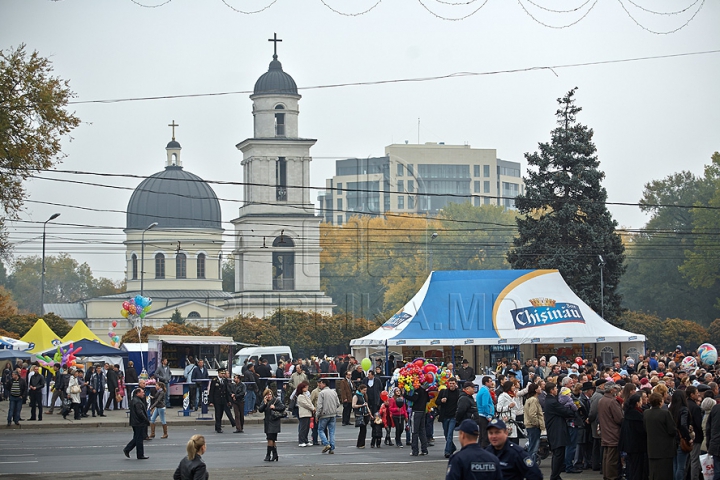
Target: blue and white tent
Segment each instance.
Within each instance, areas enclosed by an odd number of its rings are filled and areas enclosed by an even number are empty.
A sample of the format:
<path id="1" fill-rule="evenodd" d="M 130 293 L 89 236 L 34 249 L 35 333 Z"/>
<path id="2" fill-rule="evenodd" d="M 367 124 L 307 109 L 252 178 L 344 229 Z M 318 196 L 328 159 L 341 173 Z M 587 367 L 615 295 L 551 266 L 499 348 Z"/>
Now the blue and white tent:
<path id="1" fill-rule="evenodd" d="M 403 345 L 412 346 L 507 345 L 576 343 L 644 342 L 646 336 L 625 331 L 608 323 L 580 299 L 570 288 L 557 270 L 479 270 L 475 271 L 433 271 L 416 295 L 399 311 L 374 332 L 364 337 L 352 340 L 349 345 L 354 348 L 367 348 Z"/>
<path id="2" fill-rule="evenodd" d="M 0 350 L 9 350 L 24 351 L 29 349 L 30 347 L 29 343 L 3 336 L 0 336 Z"/>

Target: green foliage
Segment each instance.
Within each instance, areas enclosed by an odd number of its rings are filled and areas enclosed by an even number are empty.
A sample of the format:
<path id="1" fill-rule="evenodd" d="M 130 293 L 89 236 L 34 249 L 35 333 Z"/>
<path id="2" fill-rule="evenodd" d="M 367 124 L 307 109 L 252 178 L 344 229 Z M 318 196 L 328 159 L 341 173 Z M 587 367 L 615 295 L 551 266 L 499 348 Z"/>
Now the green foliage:
<path id="1" fill-rule="evenodd" d="M 176 308 L 172 315 L 170 319 L 170 323 L 178 324 L 179 325 L 183 325 L 185 324 L 185 320 L 182 316 L 180 311 Z"/>
<path id="2" fill-rule="evenodd" d="M 224 259 L 222 265 L 222 287 L 223 291 L 230 292 L 235 292 L 235 260 L 233 255 L 230 255 Z"/>
<path id="3" fill-rule="evenodd" d="M 80 264 L 67 254 L 63 253 L 57 256 L 46 256 L 45 291 L 45 303 L 60 303 L 75 302 L 83 299 L 122 292 L 121 286 L 106 278 L 95 278 L 92 274 L 90 267 L 87 263 Z M 37 313 L 41 312 L 40 300 L 42 257 L 34 256 L 20 258 L 14 263 L 12 273 L 9 278 L 9 284 L 10 290 L 21 311 Z"/>
<path id="4" fill-rule="evenodd" d="M 708 336 L 708 342 L 715 346 L 720 345 L 720 317 L 711 322 L 707 328 Z"/>
<path id="5" fill-rule="evenodd" d="M 685 259 L 685 251 L 693 247 L 693 212 L 685 206 L 697 203 L 707 204 L 713 192 L 712 183 L 689 172 L 684 171 L 646 184 L 640 204 L 642 210 L 652 214 L 642 233 L 633 235 L 627 243 L 627 269 L 621 280 L 619 291 L 623 294 L 623 306 L 632 310 L 654 313 L 663 318 L 683 317 L 692 319 L 707 326 L 715 317 L 718 312 L 714 306 L 716 291 L 700 286 L 692 286 L 679 270 Z"/>
<path id="6" fill-rule="evenodd" d="M 74 95 L 66 81 L 52 75 L 53 69 L 50 61 L 40 56 L 36 51 L 28 55 L 22 43 L 18 48 L 0 51 L 0 146 L 0 203 L 5 215 L 0 215 L 0 256 L 7 256 L 8 250 L 7 237 L 4 222 L 6 218 L 15 218 L 22 207 L 25 196 L 23 181 L 36 172 L 50 168 L 59 162 L 61 157 L 61 137 L 71 132 L 81 122 L 78 118 L 64 109 Z"/>
<path id="7" fill-rule="evenodd" d="M 49 327 L 61 338 L 68 334 L 71 329 L 70 324 L 63 318 L 52 313 L 47 313 L 42 317 Z"/>
<path id="8" fill-rule="evenodd" d="M 707 330 L 696 322 L 676 318 L 663 320 L 655 315 L 631 311 L 624 311 L 620 319 L 623 323 L 624 328 L 631 332 L 645 335 L 648 349 L 653 350 L 660 350 L 673 351 L 677 344 L 681 344 L 686 351 L 694 350 L 701 344 L 708 341 L 711 336 L 712 324 L 711 329 Z M 717 322 L 716 327 L 720 335 L 720 322 Z"/>
<path id="9" fill-rule="evenodd" d="M 229 320 L 217 329 L 221 336 L 231 336 L 235 341 L 239 342 L 259 345 L 264 346 L 271 346 L 283 344 L 280 338 L 279 330 L 275 326 L 264 320 L 251 315 L 246 315 L 240 314 Z"/>
<path id="10" fill-rule="evenodd" d="M 715 293 L 716 297 L 720 297 L 717 287 L 720 276 L 720 265 L 717 254 L 717 238 L 720 231 L 720 153 L 716 152 L 712 155 L 712 163 L 705 167 L 705 181 L 712 185 L 712 195 L 705 204 L 700 198 L 695 204 L 696 208 L 691 209 L 694 240 L 692 247 L 686 253 L 686 260 L 679 270 L 689 279 L 691 286 L 697 287 L 712 288 Z M 720 298 L 716 298 L 717 304 L 720 308 Z"/>
<path id="11" fill-rule="evenodd" d="M 15 333 L 20 337 L 24 336 L 34 325 L 38 320 L 38 316 L 30 314 L 24 315 L 15 315 L 3 318 L 0 318 L 0 329 Z M 49 327 L 61 338 L 65 336 L 70 331 L 71 327 L 66 320 L 52 313 L 49 313 L 42 317 Z"/>
<path id="12" fill-rule="evenodd" d="M 0 318 L 4 318 L 12 316 L 17 315 L 18 311 L 16 302 L 14 301 L 10 292 L 6 290 L 3 286 L 0 286 Z"/>
<path id="13" fill-rule="evenodd" d="M 621 298 L 617 290 L 619 280 L 624 270 L 624 247 L 615 230 L 617 226 L 606 206 L 607 192 L 601 183 L 605 174 L 600 171 L 592 129 L 577 122 L 576 116 L 582 109 L 575 104 L 575 88 L 558 100 L 559 108 L 556 112 L 558 127 L 552 131 L 550 143 L 539 143 L 539 152 L 524 154 L 530 168 L 525 183 L 525 194 L 517 197 L 516 206 L 523 216 L 517 218 L 518 236 L 507 258 L 513 269 L 558 269 L 568 284 L 581 299 L 597 312 L 601 311 L 599 254 L 604 259 L 604 316 L 608 321 L 616 322 L 621 312 Z"/>

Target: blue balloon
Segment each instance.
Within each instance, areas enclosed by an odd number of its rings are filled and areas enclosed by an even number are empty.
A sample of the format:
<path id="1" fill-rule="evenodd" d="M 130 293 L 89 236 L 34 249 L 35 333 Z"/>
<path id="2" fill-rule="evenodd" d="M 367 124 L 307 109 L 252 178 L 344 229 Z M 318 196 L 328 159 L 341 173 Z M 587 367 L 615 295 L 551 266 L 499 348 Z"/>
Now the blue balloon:
<path id="1" fill-rule="evenodd" d="M 136 295 L 134 298 L 135 304 L 138 305 L 142 306 L 142 301 L 143 297 L 140 295 Z"/>

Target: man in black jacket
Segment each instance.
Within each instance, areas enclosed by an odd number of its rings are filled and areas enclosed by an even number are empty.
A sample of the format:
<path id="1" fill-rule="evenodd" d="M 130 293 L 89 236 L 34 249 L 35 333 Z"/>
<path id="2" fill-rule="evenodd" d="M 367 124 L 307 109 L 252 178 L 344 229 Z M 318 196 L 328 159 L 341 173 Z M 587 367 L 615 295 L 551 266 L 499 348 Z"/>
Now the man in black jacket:
<path id="1" fill-rule="evenodd" d="M 244 429 L 244 419 L 245 397 L 247 391 L 247 387 L 242 381 L 242 375 L 234 375 L 234 382 L 229 389 L 235 416 L 236 430 L 232 433 L 242 433 Z"/>
<path id="2" fill-rule="evenodd" d="M 428 455 L 428 441 L 426 435 L 426 408 L 429 401 L 429 396 L 426 390 L 420 385 L 415 391 L 413 395 L 407 398 L 413 402 L 412 409 L 412 442 L 411 440 L 412 451 L 411 456 L 418 456 L 419 452 L 421 455 Z M 418 446 L 418 440 L 420 443 L 420 452 Z"/>
<path id="3" fill-rule="evenodd" d="M 447 388 L 441 390 L 437 395 L 436 403 L 439 407 L 439 412 L 440 420 L 443 426 L 443 430 L 446 441 L 444 453 L 446 458 L 449 458 L 452 453 L 457 449 L 453 441 L 454 430 L 456 423 L 456 415 L 460 393 L 458 388 L 456 379 L 452 376 L 447 383 Z"/>
<path id="4" fill-rule="evenodd" d="M 469 366 L 469 362 L 466 358 L 462 361 L 461 368 L 458 370 L 457 377 L 460 381 L 473 381 L 475 378 L 475 373 L 473 368 Z"/>
<path id="5" fill-rule="evenodd" d="M 20 371 L 16 369 L 11 372 L 11 377 L 4 386 L 5 388 L 5 394 L 9 401 L 7 420 L 7 426 L 11 426 L 11 421 L 14 421 L 15 425 L 19 425 L 20 417 L 22 406 L 24 404 L 27 397 L 27 385 L 24 379 L 20 378 Z"/>
<path id="6" fill-rule="evenodd" d="M 35 364 L 32 368 L 33 372 L 29 377 L 28 388 L 28 392 L 30 400 L 30 405 L 31 413 L 29 421 L 36 421 L 34 420 L 42 421 L 43 410 L 42 409 L 42 391 L 45 386 L 45 378 L 39 371 L 39 367 Z M 36 407 L 38 411 L 38 415 L 36 418 Z"/>
<path id="7" fill-rule="evenodd" d="M 114 368 L 112 364 L 106 364 L 106 379 L 108 390 L 109 395 L 104 407 L 105 410 L 109 410 L 110 403 L 113 402 L 113 410 L 118 410 L 118 403 L 116 399 L 116 395 L 118 386 L 118 375 Z"/>
<path id="8" fill-rule="evenodd" d="M 383 383 L 381 379 L 376 377 L 374 371 L 370 369 L 366 378 L 362 380 L 362 383 L 367 385 L 368 387 L 367 391 L 368 405 L 371 415 L 375 415 L 378 411 L 382 403 L 381 396 L 383 389 Z"/>
<path id="9" fill-rule="evenodd" d="M 206 390 L 208 386 L 209 375 L 207 367 L 204 364 L 204 360 L 198 360 L 197 365 L 192 371 L 191 380 L 195 383 L 196 387 L 195 409 L 197 410 L 203 402 L 203 396 L 202 392 Z"/>
<path id="10" fill-rule="evenodd" d="M 699 458 L 702 444 L 704 439 L 704 433 L 702 427 L 703 412 L 701 408 L 698 404 L 699 395 L 697 387 L 690 385 L 684 390 L 687 398 L 689 416 L 688 423 L 692 426 L 695 436 L 692 450 L 689 454 L 690 476 L 690 480 L 702 480 L 702 470 Z"/>
<path id="11" fill-rule="evenodd" d="M 548 382 L 545 388 L 547 395 L 544 414 L 548 441 L 553 454 L 550 480 L 560 480 L 560 473 L 565 469 L 565 448 L 569 443 L 569 435 L 566 422 L 566 419 L 573 418 L 574 414 L 571 410 L 559 403 L 557 385 L 552 382 Z"/>
<path id="12" fill-rule="evenodd" d="M 133 391 L 133 395 L 130 404 L 130 425 L 133 430 L 133 438 L 122 451 L 128 459 L 130 457 L 129 453 L 136 448 L 137 459 L 149 459 L 144 454 L 144 447 L 143 443 L 145 436 L 145 432 L 150 423 L 147 414 L 144 389 L 138 388 Z"/>
<path id="13" fill-rule="evenodd" d="M 218 376 L 212 379 L 210 385 L 209 398 L 210 406 L 213 406 L 215 410 L 215 431 L 218 433 L 223 433 L 222 426 L 223 413 L 227 415 L 232 426 L 235 427 L 235 423 L 230 409 L 231 407 L 230 399 L 231 399 L 230 387 L 225 377 L 226 373 L 226 369 L 222 368 L 218 370 Z"/>

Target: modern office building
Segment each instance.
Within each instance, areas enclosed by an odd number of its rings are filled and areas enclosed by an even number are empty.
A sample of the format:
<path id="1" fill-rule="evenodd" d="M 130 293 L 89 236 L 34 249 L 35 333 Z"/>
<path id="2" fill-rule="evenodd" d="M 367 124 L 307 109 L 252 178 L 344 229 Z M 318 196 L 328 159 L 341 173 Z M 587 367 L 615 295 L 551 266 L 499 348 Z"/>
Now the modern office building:
<path id="1" fill-rule="evenodd" d="M 447 145 L 440 143 L 427 143 L 422 145 L 395 144 L 385 147 L 385 156 L 379 157 L 345 159 L 336 161 L 336 172 L 332 179 L 326 180 L 326 191 L 318 196 L 320 211 L 325 221 L 340 226 L 354 215 L 381 215 L 388 212 L 436 215 L 447 203 L 471 201 L 475 206 L 486 205 L 498 205 L 514 209 L 514 198 L 524 192 L 520 163 L 497 159 L 496 149 L 474 149 L 467 145 Z"/>

